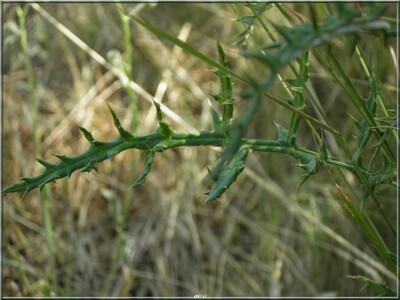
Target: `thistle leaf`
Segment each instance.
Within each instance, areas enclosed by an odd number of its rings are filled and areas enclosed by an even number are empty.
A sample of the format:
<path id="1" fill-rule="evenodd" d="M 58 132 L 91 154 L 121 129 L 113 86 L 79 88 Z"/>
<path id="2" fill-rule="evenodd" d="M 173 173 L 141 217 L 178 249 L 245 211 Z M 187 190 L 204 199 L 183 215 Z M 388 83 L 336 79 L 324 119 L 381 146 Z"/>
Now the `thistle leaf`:
<path id="1" fill-rule="evenodd" d="M 302 176 L 300 180 L 299 187 L 303 184 L 304 184 L 307 179 L 312 175 L 318 172 L 320 166 L 320 162 L 318 158 L 312 156 L 302 155 L 298 155 L 297 158 L 299 162 L 299 164 L 298 164 L 301 168 L 305 170 L 305 172 Z"/>
<path id="2" fill-rule="evenodd" d="M 174 131 L 171 126 L 164 122 L 164 121 L 160 121 L 162 122 L 159 122 L 159 130 L 161 135 L 166 138 L 169 139 Z"/>
<path id="3" fill-rule="evenodd" d="M 38 158 L 35 159 L 47 169 L 53 169 L 57 166 L 56 165 L 42 159 Z"/>
<path id="4" fill-rule="evenodd" d="M 359 136 L 358 134 L 357 140 L 358 146 L 355 153 L 353 157 L 354 160 L 361 165 L 361 155 L 365 148 L 371 135 L 371 131 L 366 121 L 364 120 L 355 123 L 359 131 Z"/>
<path id="5" fill-rule="evenodd" d="M 358 146 L 355 153 L 353 157 L 354 160 L 361 165 L 361 156 L 364 151 L 369 140 L 372 132 L 369 125 L 364 119 L 360 121 L 356 121 L 356 125 L 359 131 L 359 136 L 358 134 L 357 140 Z M 376 114 L 377 102 L 378 94 L 376 78 L 374 74 L 372 74 L 371 79 L 371 89 L 370 94 L 366 102 L 366 107 L 371 117 L 374 118 Z M 383 134 L 381 139 L 382 143 L 386 138 L 385 134 Z M 382 146 L 379 143 L 376 147 Z"/>
<path id="6" fill-rule="evenodd" d="M 145 183 L 146 179 L 147 176 L 151 169 L 152 165 L 153 164 L 156 152 L 154 151 L 148 151 L 147 154 L 146 158 L 145 167 L 142 173 L 139 177 L 132 185 L 130 188 L 133 188 Z"/>
<path id="7" fill-rule="evenodd" d="M 121 137 L 126 141 L 132 140 L 133 136 L 133 135 L 124 129 L 121 124 L 115 112 L 107 102 L 107 104 L 109 109 L 112 115 L 113 120 L 114 124 L 118 131 Z"/>
<path id="8" fill-rule="evenodd" d="M 56 164 L 52 164 L 42 159 L 38 159 L 38 162 L 45 166 L 46 168 L 40 175 L 29 178 L 23 177 L 21 182 L 8 187 L 4 191 L 5 193 L 22 192 L 26 193 L 36 188 L 41 189 L 46 184 L 60 178 L 66 177 L 70 177 L 73 172 L 80 169 L 83 172 L 88 172 L 92 170 L 97 171 L 96 165 L 108 158 L 117 154 L 124 149 L 120 147 L 124 142 L 120 137 L 115 140 L 110 142 L 93 142 L 92 145 L 87 151 L 77 156 L 54 155 L 61 160 Z M 102 147 L 96 147 L 93 143 L 101 143 Z M 87 133 L 87 130 L 83 129 L 82 131 Z M 90 140 L 91 134 L 87 134 Z"/>
<path id="9" fill-rule="evenodd" d="M 159 131 L 162 136 L 168 139 L 169 139 L 174 131 L 170 125 L 163 121 L 162 111 L 161 110 L 160 105 L 157 101 L 153 100 L 153 102 L 156 108 L 158 124 L 159 124 Z"/>
<path id="10" fill-rule="evenodd" d="M 110 145 L 106 142 L 93 141 L 92 144 L 94 147 L 100 150 L 103 150 L 107 148 Z"/>
<path id="11" fill-rule="evenodd" d="M 207 201 L 212 201 L 218 199 L 231 185 L 237 178 L 239 174 L 243 171 L 245 162 L 248 154 L 250 150 L 250 145 L 245 145 L 240 148 L 238 152 L 231 161 L 230 161 L 225 165 L 217 176 L 211 170 L 209 176 L 214 180 L 216 180 L 216 185 L 207 193 Z"/>
<path id="12" fill-rule="evenodd" d="M 278 136 L 278 141 L 283 143 L 287 143 L 288 139 L 288 130 L 277 123 L 275 122 L 276 127 L 277 125 L 279 135 Z"/>
<path id="13" fill-rule="evenodd" d="M 84 135 L 87 140 L 88 140 L 92 145 L 95 140 L 93 136 L 89 131 L 84 128 L 80 126 L 76 125 L 79 129 Z"/>
<path id="14" fill-rule="evenodd" d="M 55 154 L 53 155 L 60 159 L 60 161 L 64 163 L 66 165 L 73 163 L 75 161 L 74 157 L 70 156 L 60 155 Z"/>
<path id="15" fill-rule="evenodd" d="M 214 130 L 218 132 L 221 132 L 222 130 L 222 119 L 218 112 L 214 109 L 211 106 L 211 113 L 213 121 Z"/>
<path id="16" fill-rule="evenodd" d="M 339 17 L 331 18 L 328 17 L 326 22 L 318 25 L 317 31 L 314 25 L 308 23 L 290 28 L 286 28 L 272 24 L 283 38 L 280 42 L 274 42 L 273 45 L 276 50 L 273 54 L 267 54 L 263 51 L 258 50 L 252 51 L 246 51 L 242 53 L 243 56 L 256 58 L 270 67 L 273 72 L 278 72 L 291 61 L 301 56 L 305 52 L 321 44 L 331 42 L 335 37 L 350 34 L 356 34 L 358 31 L 368 29 L 385 29 L 389 28 L 389 24 L 384 21 L 376 20 L 377 15 L 372 15 L 365 18 L 359 17 L 359 11 L 349 9 L 347 6 L 340 4 L 339 7 L 344 8 L 343 14 L 339 14 Z M 268 45 L 263 48 L 268 48 Z"/>
<path id="17" fill-rule="evenodd" d="M 162 112 L 161 110 L 160 103 L 158 102 L 154 99 L 153 100 L 153 104 L 154 104 L 156 108 L 157 118 L 158 122 L 164 121 L 163 120 Z"/>
<path id="18" fill-rule="evenodd" d="M 234 100 L 233 95 L 233 84 L 230 75 L 226 72 L 220 69 L 214 72 L 219 78 L 220 84 L 220 88 L 219 93 L 213 96 L 217 103 L 221 104 L 222 110 L 222 131 L 226 130 L 230 124 L 233 116 L 233 104 Z M 227 68 L 228 68 L 228 61 L 221 45 L 217 40 L 217 51 L 219 56 L 219 60 L 220 64 Z"/>

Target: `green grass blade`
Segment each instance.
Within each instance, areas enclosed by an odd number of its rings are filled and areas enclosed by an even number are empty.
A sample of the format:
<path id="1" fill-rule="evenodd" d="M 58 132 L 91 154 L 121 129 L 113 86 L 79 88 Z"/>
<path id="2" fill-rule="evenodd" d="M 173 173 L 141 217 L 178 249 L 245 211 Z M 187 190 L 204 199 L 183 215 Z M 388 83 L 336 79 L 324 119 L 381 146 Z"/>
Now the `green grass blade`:
<path id="1" fill-rule="evenodd" d="M 195 57 L 212 66 L 227 73 L 236 78 L 244 82 L 249 83 L 248 81 L 236 73 L 231 71 L 231 70 L 212 59 L 207 56 L 199 51 L 195 49 L 188 44 L 177 38 L 158 28 L 142 19 L 132 16 L 132 17 L 136 22 L 144 27 L 154 34 L 159 37 L 170 41 L 175 45 L 180 47 L 187 52 Z"/>
<path id="2" fill-rule="evenodd" d="M 393 271 L 396 270 L 396 266 L 391 258 L 388 253 L 389 252 L 386 246 L 382 243 L 380 238 L 376 236 L 374 230 L 370 228 L 370 226 L 366 220 L 354 205 L 350 199 L 341 190 L 337 184 L 336 188 L 345 206 L 348 210 L 352 216 L 355 221 L 359 224 L 363 231 L 366 235 L 375 249 L 386 263 L 388 264 Z"/>

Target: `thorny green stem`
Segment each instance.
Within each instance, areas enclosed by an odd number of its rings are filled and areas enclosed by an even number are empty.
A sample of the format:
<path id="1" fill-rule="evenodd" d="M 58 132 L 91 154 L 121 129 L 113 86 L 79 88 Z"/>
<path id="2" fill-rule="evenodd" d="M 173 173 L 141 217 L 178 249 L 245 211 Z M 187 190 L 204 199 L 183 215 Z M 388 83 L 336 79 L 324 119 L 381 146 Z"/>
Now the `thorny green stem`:
<path id="1" fill-rule="evenodd" d="M 107 159 L 110 159 L 121 152 L 128 149 L 137 149 L 147 151 L 163 152 L 168 149 L 185 146 L 205 146 L 224 147 L 231 140 L 224 133 L 214 132 L 202 132 L 198 134 L 175 132 L 168 138 L 157 132 L 143 136 L 137 136 L 124 140 L 121 136 L 110 142 L 96 142 L 85 152 L 79 156 L 69 157 L 67 163 L 52 164 L 45 172 L 38 176 L 30 178 L 25 178 L 24 182 L 14 184 L 3 191 L 7 193 L 16 192 L 28 192 L 33 189 L 42 187 L 47 183 L 57 179 L 69 176 L 76 170 L 88 168 L 88 170 L 95 169 L 95 165 Z M 318 160 L 320 154 L 316 152 L 297 146 L 291 147 L 286 141 L 278 140 L 270 140 L 248 139 L 243 138 L 240 142 L 241 145 L 249 145 L 251 150 L 263 152 L 271 152 L 288 154 L 296 158 L 301 157 Z M 355 171 L 351 162 L 346 162 L 334 157 L 330 156 L 326 159 L 325 163 L 345 169 L 351 172 Z M 367 176 L 373 175 L 369 171 L 362 169 L 362 172 Z"/>

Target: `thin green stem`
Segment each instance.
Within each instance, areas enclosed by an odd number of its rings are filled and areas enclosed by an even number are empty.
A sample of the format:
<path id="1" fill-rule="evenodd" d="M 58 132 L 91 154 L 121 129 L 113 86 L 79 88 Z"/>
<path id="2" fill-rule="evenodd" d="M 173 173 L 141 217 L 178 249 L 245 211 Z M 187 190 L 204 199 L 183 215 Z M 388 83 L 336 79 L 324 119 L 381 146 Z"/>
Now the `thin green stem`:
<path id="1" fill-rule="evenodd" d="M 111 285 L 117 274 L 118 268 L 120 267 L 124 252 L 123 230 L 124 224 L 124 219 L 121 204 L 116 197 L 112 196 L 112 198 L 110 199 L 114 217 L 115 226 L 116 234 L 117 232 L 115 247 L 115 251 L 113 260 L 110 272 L 109 272 L 102 289 L 102 294 L 105 296 L 109 294 L 110 289 Z"/>
<path id="2" fill-rule="evenodd" d="M 40 147 L 39 138 L 37 132 L 37 123 L 38 101 L 38 97 L 36 91 L 35 93 L 36 87 L 35 79 L 33 73 L 33 69 L 30 61 L 30 57 L 28 41 L 26 26 L 25 21 L 25 17 L 28 11 L 29 6 L 27 6 L 23 9 L 19 6 L 17 6 L 16 10 L 18 17 L 19 24 L 20 30 L 20 46 L 23 54 L 24 64 L 27 74 L 28 83 L 29 89 L 29 98 L 31 99 L 32 107 L 30 111 L 31 113 L 31 124 L 34 143 L 35 155 L 40 157 Z"/>
<path id="3" fill-rule="evenodd" d="M 130 18 L 123 13 L 123 9 L 121 3 L 116 3 L 116 8 L 120 17 L 123 27 L 123 31 L 125 50 L 125 60 L 126 60 L 125 64 L 126 72 L 128 76 L 128 77 L 132 76 L 132 64 L 133 52 L 131 40 L 130 19 Z"/>
<path id="4" fill-rule="evenodd" d="M 24 10 L 20 6 L 16 6 L 16 11 L 18 18 L 20 30 L 20 46 L 23 54 L 24 64 L 27 74 L 29 90 L 29 98 L 31 99 L 32 107 L 30 111 L 31 113 L 31 124 L 34 146 L 35 156 L 39 158 L 41 157 L 40 148 L 40 139 L 37 128 L 38 128 L 38 115 L 39 99 L 36 90 L 36 84 L 30 57 L 29 46 L 25 18 L 28 12 L 29 6 L 25 6 Z M 48 279 L 52 284 L 54 290 L 57 290 L 58 282 L 56 268 L 56 243 L 54 237 L 54 230 L 53 230 L 49 197 L 47 189 L 43 189 L 40 195 L 40 205 L 43 223 L 46 233 L 47 247 L 49 254 L 49 264 Z"/>

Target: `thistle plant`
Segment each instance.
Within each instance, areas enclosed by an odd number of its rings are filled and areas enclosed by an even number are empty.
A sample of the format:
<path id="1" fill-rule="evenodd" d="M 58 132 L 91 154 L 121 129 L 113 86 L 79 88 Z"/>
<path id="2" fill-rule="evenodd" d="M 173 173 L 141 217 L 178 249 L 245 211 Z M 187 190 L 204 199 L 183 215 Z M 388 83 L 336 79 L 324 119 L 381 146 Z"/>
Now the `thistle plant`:
<path id="1" fill-rule="evenodd" d="M 372 130 L 367 128 L 366 121 L 356 122 L 360 130 L 360 147 L 354 155 L 354 161 L 345 161 L 328 155 L 326 147 L 321 139 L 321 154 L 296 145 L 295 137 L 300 118 L 304 117 L 316 125 L 328 130 L 334 134 L 339 135 L 336 130 L 303 113 L 304 105 L 302 98 L 302 87 L 307 83 L 309 59 L 308 54 L 309 50 L 340 35 L 355 33 L 361 30 L 379 30 L 384 32 L 390 27 L 387 23 L 379 20 L 379 14 L 375 13 L 363 18 L 357 18 L 354 11 L 349 11 L 338 18 L 325 24 L 305 24 L 289 30 L 276 26 L 277 31 L 282 35 L 283 41 L 267 45 L 263 49 L 243 52 L 243 56 L 258 59 L 270 68 L 270 75 L 258 82 L 253 78 L 245 79 L 229 70 L 226 57 L 221 45 L 217 44 L 219 62 L 214 61 L 201 53 L 143 20 L 135 19 L 140 24 L 154 33 L 175 43 L 212 66 L 218 68 L 215 72 L 220 81 L 220 93 L 213 96 L 222 109 L 222 116 L 212 109 L 214 131 L 195 134 L 176 132 L 163 119 L 160 105 L 154 100 L 159 127 L 156 132 L 143 136 L 134 136 L 123 128 L 115 112 L 109 107 L 116 127 L 120 135 L 117 139 L 111 142 L 97 141 L 87 129 L 77 126 L 91 145 L 85 153 L 75 156 L 56 155 L 60 161 L 57 165 L 38 158 L 38 162 L 46 168 L 40 176 L 28 178 L 22 178 L 23 182 L 7 187 L 4 192 L 28 192 L 36 188 L 42 189 L 47 183 L 69 176 L 75 171 L 89 172 L 96 169 L 97 164 L 107 159 L 111 159 L 122 151 L 129 149 L 138 149 L 148 152 L 145 171 L 135 185 L 144 182 L 153 161 L 156 152 L 162 152 L 173 147 L 192 146 L 215 146 L 224 148 L 219 162 L 211 177 L 216 181 L 216 185 L 208 194 L 207 200 L 215 200 L 233 183 L 243 168 L 249 150 L 290 154 L 299 160 L 299 164 L 306 172 L 302 181 L 318 171 L 319 166 L 329 164 L 343 168 L 367 179 L 368 191 L 380 184 L 394 183 L 396 179 L 394 157 L 388 148 L 384 136 L 388 135 L 390 128 L 385 130 L 386 135 L 378 129 Z M 263 95 L 274 80 L 278 72 L 295 58 L 301 60 L 299 78 L 289 81 L 294 85 L 295 97 L 284 105 L 293 112 L 289 130 L 279 126 L 279 136 L 277 140 L 266 140 L 244 139 L 243 134 L 248 123 L 253 119 Z M 360 156 L 372 131 L 380 138 L 387 163 L 392 170 L 389 174 L 382 176 L 354 163 L 360 161 Z M 249 90 L 244 92 L 242 96 L 250 98 L 251 102 L 246 112 L 233 121 L 233 87 L 231 77 L 232 76 L 250 85 Z M 364 111 L 372 126 L 376 124 L 373 118 L 377 99 L 376 82 L 372 81 L 371 94 Z M 274 48 L 275 52 L 271 54 L 265 53 L 265 49 Z"/>
<path id="2" fill-rule="evenodd" d="M 362 16 L 358 10 L 342 4 L 336 4 L 337 16 L 329 15 L 324 22 L 318 22 L 314 8 L 310 5 L 310 21 L 291 27 L 284 27 L 272 24 L 274 35 L 263 21 L 262 15 L 271 8 L 271 4 L 245 4 L 252 14 L 238 19 L 246 29 L 241 36 L 242 44 L 252 33 L 251 27 L 258 22 L 273 41 L 255 48 L 247 46 L 240 51 L 243 58 L 258 62 L 266 67 L 266 75 L 261 78 L 231 70 L 226 52 L 218 40 L 215 46 L 218 60 L 213 59 L 186 43 L 144 20 L 135 16 L 130 16 L 119 7 L 125 18 L 129 18 L 138 26 L 142 26 L 162 40 L 167 40 L 215 69 L 214 74 L 219 83 L 218 93 L 211 95 L 217 106 L 209 108 L 214 129 L 196 133 L 178 132 L 165 120 L 161 103 L 153 99 L 158 126 L 156 131 L 143 135 L 137 135 L 122 126 L 119 117 L 109 104 L 108 108 L 119 136 L 112 141 L 100 141 L 90 132 L 90 128 L 78 127 L 89 145 L 87 151 L 75 156 L 55 155 L 59 160 L 56 164 L 37 157 L 37 161 L 46 169 L 36 177 L 23 177 L 21 181 L 4 189 L 4 193 L 27 193 L 35 189 L 42 190 L 47 184 L 69 176 L 76 171 L 86 172 L 97 171 L 98 164 L 105 160 L 111 160 L 120 153 L 132 149 L 138 149 L 145 153 L 144 169 L 139 177 L 131 185 L 132 189 L 144 183 L 159 153 L 178 147 L 212 146 L 221 150 L 218 162 L 209 168 L 208 175 L 204 182 L 209 189 L 206 193 L 206 201 L 216 201 L 233 185 L 244 169 L 250 152 L 269 152 L 292 156 L 304 173 L 298 183 L 298 188 L 323 167 L 341 174 L 345 170 L 353 174 L 363 188 L 361 201 L 352 200 L 338 187 L 338 191 L 345 205 L 389 269 L 396 272 L 396 260 L 373 223 L 363 212 L 362 204 L 369 199 L 373 201 L 386 226 L 395 238 L 396 232 L 392 223 L 387 216 L 375 191 L 382 186 L 397 187 L 397 162 L 390 143 L 397 138 L 395 127 L 397 118 L 380 97 L 379 83 L 372 70 L 368 71 L 370 87 L 368 99 L 362 99 L 331 50 L 326 56 L 320 51 L 321 47 L 331 48 L 334 40 L 345 37 L 353 39 L 354 49 L 358 49 L 357 38 L 360 33 L 384 35 L 388 38 L 394 34 L 391 26 L 382 16 L 386 7 L 379 4 L 370 5 L 370 10 Z M 358 131 L 357 149 L 351 149 L 344 137 L 329 120 L 324 111 L 309 89 L 310 67 L 316 59 L 349 98 L 361 117 L 351 116 Z M 256 116 L 262 102 L 269 100 L 276 102 L 289 112 L 288 128 L 276 123 L 277 139 L 256 139 L 246 137 L 247 129 Z M 306 126 L 312 134 L 318 146 L 316 150 L 303 147 L 297 138 L 300 124 Z M 285 86 L 292 98 L 286 101 L 271 95 L 269 90 L 278 80 Z M 331 135 L 341 151 L 336 155 L 332 154 L 327 141 L 327 135 Z M 244 112 L 235 113 L 237 99 L 248 102 Z M 294 77 L 282 81 L 281 74 L 287 66 L 292 70 Z M 316 118 L 306 112 L 307 105 L 313 105 L 322 117 Z M 281 6 L 276 4 L 290 24 L 296 23 L 289 15 L 285 15 Z M 234 81 L 245 87 L 240 91 L 236 90 Z M 372 146 L 373 156 L 369 156 L 371 140 L 376 143 Z M 360 61 L 365 61 L 360 53 Z M 310 98 L 311 104 L 305 100 Z"/>

